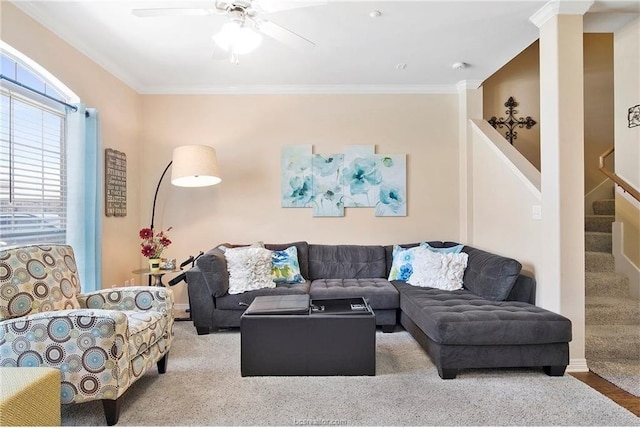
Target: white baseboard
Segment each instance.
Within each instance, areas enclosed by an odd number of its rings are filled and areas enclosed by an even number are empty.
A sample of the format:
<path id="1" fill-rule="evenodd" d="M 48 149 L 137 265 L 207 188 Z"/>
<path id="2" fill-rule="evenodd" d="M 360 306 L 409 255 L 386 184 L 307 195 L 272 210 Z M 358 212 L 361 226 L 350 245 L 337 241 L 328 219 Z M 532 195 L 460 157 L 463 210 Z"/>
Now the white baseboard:
<path id="1" fill-rule="evenodd" d="M 623 230 L 624 224 L 621 222 L 614 222 L 612 226 L 612 234 L 613 252 L 615 263 L 615 271 L 628 277 L 629 279 L 630 293 L 633 298 L 640 298 L 640 268 L 635 265 L 623 252 Z"/>
<path id="2" fill-rule="evenodd" d="M 189 305 L 184 303 L 175 303 L 174 306 L 173 310 L 174 318 L 188 318 L 190 314 L 186 311 L 189 309 Z"/>
<path id="3" fill-rule="evenodd" d="M 586 359 L 582 358 L 584 359 L 570 359 L 569 364 L 567 367 L 566 372 L 570 373 L 587 372 L 589 371 L 589 368 L 588 368 Z"/>

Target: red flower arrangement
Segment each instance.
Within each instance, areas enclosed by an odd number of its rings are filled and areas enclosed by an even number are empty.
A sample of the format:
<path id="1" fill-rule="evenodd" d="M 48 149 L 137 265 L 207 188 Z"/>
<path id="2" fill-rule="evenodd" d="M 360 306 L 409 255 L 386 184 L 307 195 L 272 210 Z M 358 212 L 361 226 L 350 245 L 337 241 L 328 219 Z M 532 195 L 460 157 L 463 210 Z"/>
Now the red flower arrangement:
<path id="1" fill-rule="evenodd" d="M 173 227 L 169 227 L 166 231 L 161 231 L 154 235 L 153 229 L 147 228 L 140 229 L 139 235 L 142 240 L 141 245 L 141 253 L 148 258 L 160 258 L 161 255 L 164 249 L 172 243 L 167 234 Z"/>

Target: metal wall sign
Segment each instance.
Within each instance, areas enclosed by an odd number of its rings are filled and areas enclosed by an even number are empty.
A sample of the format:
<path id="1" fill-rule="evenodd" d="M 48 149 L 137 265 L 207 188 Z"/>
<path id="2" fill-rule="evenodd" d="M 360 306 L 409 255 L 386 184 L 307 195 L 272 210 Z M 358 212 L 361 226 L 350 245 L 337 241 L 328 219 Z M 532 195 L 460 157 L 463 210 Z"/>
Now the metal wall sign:
<path id="1" fill-rule="evenodd" d="M 637 106 L 630 107 L 628 110 L 628 128 L 632 128 L 635 127 L 640 126 L 640 105 L 635 105 Z"/>
<path id="2" fill-rule="evenodd" d="M 105 149 L 105 212 L 106 216 L 124 217 L 127 213 L 126 167 L 126 154 L 112 149 Z"/>
<path id="3" fill-rule="evenodd" d="M 519 119 L 514 116 L 519 112 L 515 108 L 519 104 L 511 97 L 505 102 L 504 106 L 508 108 L 505 112 L 508 116 L 506 119 L 501 117 L 499 120 L 495 115 L 488 121 L 495 129 L 506 127 L 507 131 L 505 137 L 513 146 L 513 140 L 517 139 L 517 133 L 514 129 L 517 127 L 529 129 L 537 123 L 530 115 L 525 118 L 520 117 Z"/>

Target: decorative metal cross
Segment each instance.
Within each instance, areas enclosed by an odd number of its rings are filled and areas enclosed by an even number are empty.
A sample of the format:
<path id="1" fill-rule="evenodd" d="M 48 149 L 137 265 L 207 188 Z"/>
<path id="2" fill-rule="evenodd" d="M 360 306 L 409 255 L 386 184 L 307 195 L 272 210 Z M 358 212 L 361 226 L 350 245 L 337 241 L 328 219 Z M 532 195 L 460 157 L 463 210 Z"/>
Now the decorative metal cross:
<path id="1" fill-rule="evenodd" d="M 502 118 L 498 119 L 494 116 L 488 121 L 495 129 L 505 127 L 508 129 L 505 136 L 513 146 L 513 140 L 517 139 L 517 132 L 513 129 L 517 127 L 529 129 L 537 123 L 536 121 L 529 116 L 523 119 L 521 116 L 518 120 L 514 115 L 518 113 L 518 111 L 514 109 L 519 104 L 511 96 L 503 106 L 508 107 L 505 113 L 509 115 L 506 119 Z"/>

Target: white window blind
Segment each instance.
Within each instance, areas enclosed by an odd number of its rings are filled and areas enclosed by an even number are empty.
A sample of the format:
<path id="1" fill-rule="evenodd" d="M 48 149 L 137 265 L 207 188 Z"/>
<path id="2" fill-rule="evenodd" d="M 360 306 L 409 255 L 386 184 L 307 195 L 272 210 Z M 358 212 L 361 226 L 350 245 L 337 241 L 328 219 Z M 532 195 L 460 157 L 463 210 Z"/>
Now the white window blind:
<path id="1" fill-rule="evenodd" d="M 4 88 L 0 89 L 0 246 L 39 243 L 66 243 L 66 197 L 65 112 Z"/>

